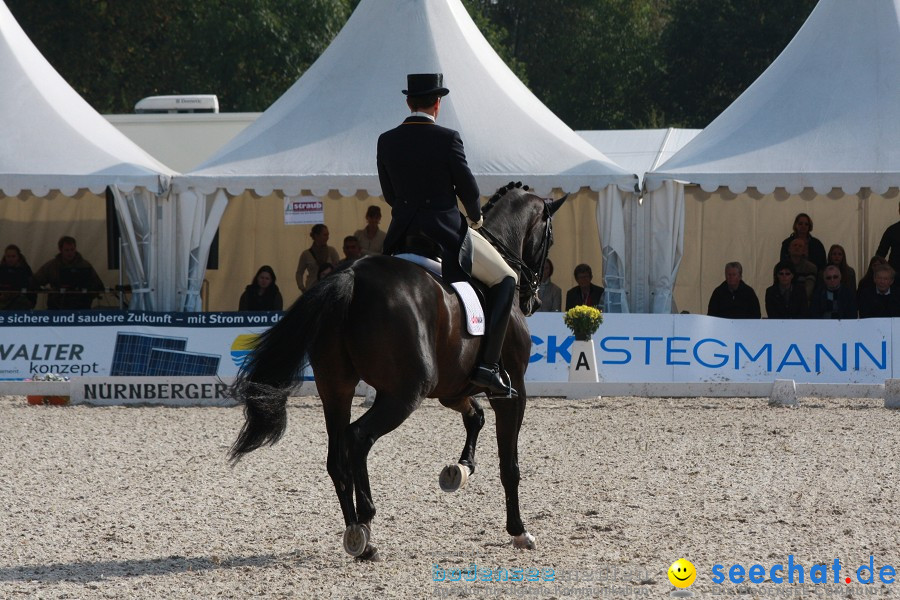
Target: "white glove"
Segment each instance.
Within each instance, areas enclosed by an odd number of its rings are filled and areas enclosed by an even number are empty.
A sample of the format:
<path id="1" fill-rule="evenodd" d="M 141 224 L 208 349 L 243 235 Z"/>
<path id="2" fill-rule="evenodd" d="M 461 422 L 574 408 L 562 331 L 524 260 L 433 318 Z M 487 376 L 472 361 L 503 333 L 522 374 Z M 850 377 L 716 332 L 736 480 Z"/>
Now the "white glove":
<path id="1" fill-rule="evenodd" d="M 468 219 L 470 227 L 474 230 L 476 230 L 480 229 L 483 225 L 483 216 L 481 216 L 477 222 L 473 221 L 470 219 Z"/>

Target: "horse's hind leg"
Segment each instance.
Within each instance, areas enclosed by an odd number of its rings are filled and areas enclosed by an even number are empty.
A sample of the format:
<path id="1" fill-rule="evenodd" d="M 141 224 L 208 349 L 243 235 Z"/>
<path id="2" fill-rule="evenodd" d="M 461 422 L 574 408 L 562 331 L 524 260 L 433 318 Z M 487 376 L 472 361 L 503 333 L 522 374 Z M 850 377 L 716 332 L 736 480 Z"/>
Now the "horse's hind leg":
<path id="1" fill-rule="evenodd" d="M 475 472 L 475 453 L 478 436 L 485 422 L 483 410 L 477 401 L 470 395 L 462 398 L 446 399 L 440 399 L 441 404 L 462 414 L 463 423 L 466 430 L 466 441 L 459 460 L 457 464 L 449 465 L 442 470 L 439 480 L 440 487 L 443 491 L 450 492 L 456 491 L 464 486 L 469 476 Z"/>

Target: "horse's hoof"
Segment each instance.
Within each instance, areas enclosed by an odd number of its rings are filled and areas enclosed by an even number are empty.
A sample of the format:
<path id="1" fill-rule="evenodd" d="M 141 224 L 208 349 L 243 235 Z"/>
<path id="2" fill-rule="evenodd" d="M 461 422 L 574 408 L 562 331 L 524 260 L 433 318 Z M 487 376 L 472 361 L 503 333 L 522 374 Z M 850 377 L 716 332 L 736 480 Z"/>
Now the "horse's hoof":
<path id="1" fill-rule="evenodd" d="M 469 468 L 458 463 L 445 466 L 439 477 L 439 485 L 441 490 L 445 492 L 453 492 L 457 491 L 466 485 L 469 474 Z"/>
<path id="2" fill-rule="evenodd" d="M 380 562 L 381 560 L 380 554 L 378 552 L 377 548 L 371 545 L 367 545 L 366 549 L 361 555 L 356 557 L 356 560 L 360 561 L 375 562 Z"/>
<path id="3" fill-rule="evenodd" d="M 519 535 L 513 536 L 512 540 L 513 546 L 517 549 L 523 549 L 532 550 L 536 548 L 535 537 L 526 531 Z"/>
<path id="4" fill-rule="evenodd" d="M 368 546 L 368 542 L 370 537 L 370 530 L 366 525 L 360 524 L 354 524 L 346 527 L 343 537 L 343 545 L 346 552 L 354 557 L 361 557 L 365 552 Z"/>

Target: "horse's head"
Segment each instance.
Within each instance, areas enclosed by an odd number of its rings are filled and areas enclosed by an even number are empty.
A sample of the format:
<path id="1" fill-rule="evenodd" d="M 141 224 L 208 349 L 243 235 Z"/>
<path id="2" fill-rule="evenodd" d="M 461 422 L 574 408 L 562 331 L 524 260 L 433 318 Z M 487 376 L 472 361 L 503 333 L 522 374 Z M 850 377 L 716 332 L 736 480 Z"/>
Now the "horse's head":
<path id="1" fill-rule="evenodd" d="M 511 183 L 499 189 L 484 207 L 485 225 L 482 231 L 504 258 L 519 274 L 519 305 L 525 316 L 530 315 L 540 307 L 537 291 L 543 276 L 543 267 L 553 242 L 552 217 L 567 199 L 567 195 L 557 200 L 545 199 L 528 191 L 528 187 L 518 183 Z"/>

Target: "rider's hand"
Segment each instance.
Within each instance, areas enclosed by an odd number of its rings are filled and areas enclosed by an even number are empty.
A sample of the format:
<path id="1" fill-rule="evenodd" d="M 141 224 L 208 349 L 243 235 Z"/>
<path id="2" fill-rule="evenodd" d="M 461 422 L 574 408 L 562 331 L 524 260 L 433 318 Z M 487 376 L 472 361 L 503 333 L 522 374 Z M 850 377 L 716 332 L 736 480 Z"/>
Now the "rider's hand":
<path id="1" fill-rule="evenodd" d="M 483 216 L 481 216 L 478 220 L 477 222 L 470 219 L 468 219 L 470 227 L 474 230 L 476 230 L 480 229 L 483 225 Z"/>

